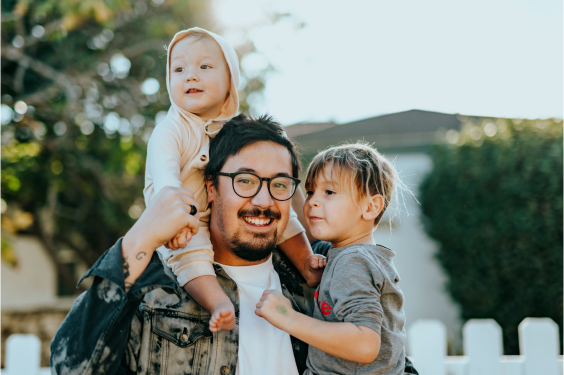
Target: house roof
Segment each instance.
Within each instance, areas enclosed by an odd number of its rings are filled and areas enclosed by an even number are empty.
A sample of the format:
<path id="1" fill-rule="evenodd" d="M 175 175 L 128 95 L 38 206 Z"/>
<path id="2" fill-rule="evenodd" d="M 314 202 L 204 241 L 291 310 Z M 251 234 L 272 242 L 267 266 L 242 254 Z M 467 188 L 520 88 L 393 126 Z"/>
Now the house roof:
<path id="1" fill-rule="evenodd" d="M 403 112 L 389 114 L 339 125 L 328 126 L 332 123 L 314 124 L 299 124 L 286 127 L 286 131 L 291 138 L 307 150 L 307 153 L 314 153 L 329 146 L 348 141 L 354 142 L 361 140 L 369 142 L 379 149 L 416 150 L 427 148 L 431 145 L 448 130 L 452 129 L 459 130 L 461 125 L 461 119 L 459 115 L 419 110 L 410 110 Z"/>

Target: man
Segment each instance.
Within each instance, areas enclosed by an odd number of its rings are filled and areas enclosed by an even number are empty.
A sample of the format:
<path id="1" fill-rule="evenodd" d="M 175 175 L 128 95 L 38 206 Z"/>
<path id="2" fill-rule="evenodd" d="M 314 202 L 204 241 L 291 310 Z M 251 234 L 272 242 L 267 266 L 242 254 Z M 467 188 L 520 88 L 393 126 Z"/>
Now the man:
<path id="1" fill-rule="evenodd" d="M 254 120 L 241 115 L 235 118 L 220 131 L 210 146 L 210 162 L 206 168 L 208 200 L 212 205 L 210 235 L 215 254 L 215 269 L 218 281 L 235 306 L 237 326 L 232 330 L 212 333 L 208 329 L 209 313 L 179 287 L 170 269 L 164 266 L 154 249 L 168 242 L 182 227 L 198 228 L 197 217 L 191 216 L 191 205 L 196 205 L 191 192 L 181 188 L 168 188 L 159 193 L 130 231 L 100 258 L 84 277 L 96 276 L 92 287 L 78 298 L 52 342 L 51 368 L 54 374 L 197 374 L 227 375 L 236 373 L 297 374 L 305 369 L 307 346 L 254 315 L 255 305 L 265 289 L 280 289 L 291 301 L 295 310 L 312 315 L 313 293 L 299 277 L 294 267 L 275 250 L 278 237 L 284 230 L 290 214 L 290 198 L 294 193 L 298 183 L 299 162 L 293 144 L 286 137 L 281 127 L 266 117 Z M 307 241 L 304 234 L 296 240 Z M 290 189 L 285 194 L 279 189 Z"/>

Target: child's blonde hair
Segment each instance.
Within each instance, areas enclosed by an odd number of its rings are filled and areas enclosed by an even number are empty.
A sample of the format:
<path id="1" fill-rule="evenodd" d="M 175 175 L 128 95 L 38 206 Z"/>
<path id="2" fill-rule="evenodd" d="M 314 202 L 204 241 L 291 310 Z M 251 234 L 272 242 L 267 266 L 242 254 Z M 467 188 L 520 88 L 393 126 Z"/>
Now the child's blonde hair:
<path id="1" fill-rule="evenodd" d="M 369 199 L 375 195 L 381 195 L 383 199 L 383 206 L 382 210 L 375 220 L 374 227 L 378 225 L 385 211 L 392 201 L 392 196 L 399 207 L 399 203 L 397 191 L 400 190 L 403 199 L 403 190 L 412 196 L 411 191 L 405 187 L 392 163 L 368 144 L 363 142 L 358 142 L 354 144 L 345 144 L 333 147 L 321 152 L 314 157 L 307 170 L 305 185 L 307 191 L 314 189 L 319 175 L 325 173 L 325 167 L 330 166 L 331 176 L 325 176 L 336 181 L 342 189 L 351 196 L 357 205 L 364 199 Z M 394 218 L 390 215 L 390 222 Z"/>

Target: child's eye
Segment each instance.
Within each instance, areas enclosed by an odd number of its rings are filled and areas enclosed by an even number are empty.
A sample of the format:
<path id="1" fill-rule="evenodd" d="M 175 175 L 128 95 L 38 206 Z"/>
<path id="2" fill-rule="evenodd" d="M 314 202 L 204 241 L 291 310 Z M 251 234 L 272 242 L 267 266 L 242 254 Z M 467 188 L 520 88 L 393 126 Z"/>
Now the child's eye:
<path id="1" fill-rule="evenodd" d="M 313 195 L 313 191 L 306 191 L 306 196 L 310 196 Z"/>
<path id="2" fill-rule="evenodd" d="M 335 192 L 331 190 L 326 190 L 326 194 L 329 195 L 335 194 Z"/>
<path id="3" fill-rule="evenodd" d="M 178 67 L 173 71 L 178 72 L 180 72 L 184 69 L 182 67 Z"/>
<path id="4" fill-rule="evenodd" d="M 200 68 L 203 69 L 209 69 L 212 67 L 209 65 L 204 64 L 203 66 L 202 64 Z"/>

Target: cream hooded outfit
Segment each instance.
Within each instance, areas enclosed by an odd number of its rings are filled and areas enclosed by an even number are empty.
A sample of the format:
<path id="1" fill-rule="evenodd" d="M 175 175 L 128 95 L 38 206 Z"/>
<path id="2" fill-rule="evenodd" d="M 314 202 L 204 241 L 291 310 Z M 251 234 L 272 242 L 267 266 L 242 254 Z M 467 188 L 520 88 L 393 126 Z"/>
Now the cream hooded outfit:
<path id="1" fill-rule="evenodd" d="M 208 225 L 210 212 L 207 202 L 207 193 L 204 178 L 204 170 L 209 160 L 209 142 L 221 129 L 226 122 L 238 113 L 238 99 L 237 90 L 239 83 L 239 73 L 238 60 L 235 50 L 220 36 L 200 28 L 192 28 L 176 33 L 168 47 L 166 80 L 171 106 L 165 119 L 156 126 L 149 141 L 146 166 L 144 196 L 146 205 L 150 204 L 151 199 L 165 186 L 180 187 L 190 189 L 199 205 L 201 214 L 199 231 L 191 240 L 186 248 L 173 251 L 161 246 L 158 250 L 177 277 L 178 283 L 182 286 L 196 277 L 215 274 L 212 264 L 214 260 Z M 170 77 L 171 51 L 177 42 L 195 31 L 209 34 L 220 46 L 230 70 L 231 78 L 231 85 L 228 98 L 224 104 L 220 114 L 216 119 L 204 121 L 195 114 L 185 111 L 174 103 L 170 90 Z M 295 212 L 291 211 L 290 218 L 286 229 L 278 243 L 280 243 L 304 231 Z"/>

